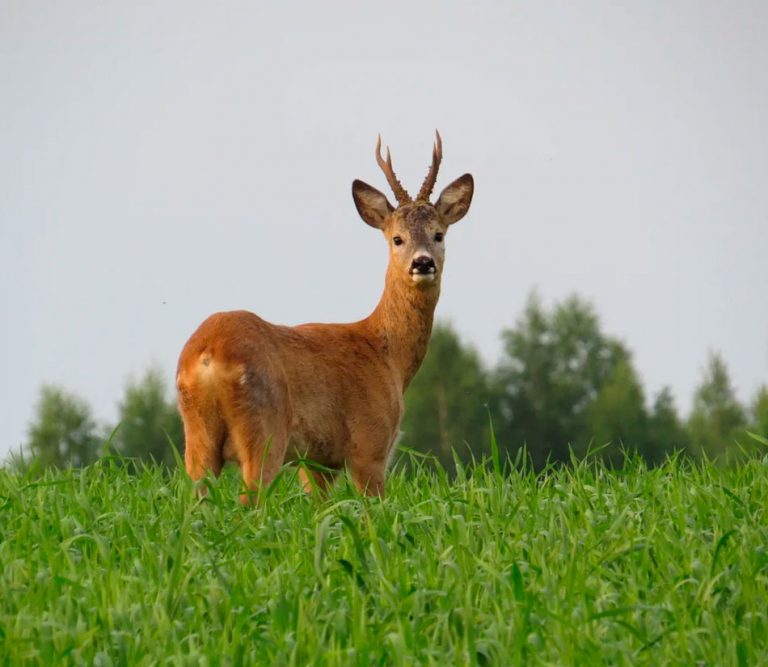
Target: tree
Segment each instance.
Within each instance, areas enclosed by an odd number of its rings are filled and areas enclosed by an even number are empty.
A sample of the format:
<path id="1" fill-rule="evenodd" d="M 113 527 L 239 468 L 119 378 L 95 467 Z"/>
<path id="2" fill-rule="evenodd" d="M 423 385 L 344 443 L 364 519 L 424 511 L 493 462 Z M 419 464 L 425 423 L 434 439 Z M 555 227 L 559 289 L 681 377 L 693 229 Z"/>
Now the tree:
<path id="1" fill-rule="evenodd" d="M 764 385 L 757 390 L 751 408 L 751 419 L 752 423 L 751 430 L 764 438 L 768 438 L 768 386 Z"/>
<path id="2" fill-rule="evenodd" d="M 648 417 L 645 405 L 644 393 L 638 377 L 628 357 L 617 362 L 611 373 L 599 390 L 597 395 L 586 410 L 587 432 L 596 446 L 612 443 L 602 451 L 604 458 L 609 458 L 619 464 L 622 459 L 621 446 L 638 451 L 643 451 L 647 445 L 648 431 Z"/>
<path id="3" fill-rule="evenodd" d="M 466 462 L 473 454 L 478 457 L 489 450 L 489 434 L 487 406 L 489 394 L 487 379 L 478 356 L 474 349 L 463 344 L 449 324 L 437 324 L 434 328 L 426 357 L 405 396 L 406 409 L 401 428 L 404 432 L 403 443 L 414 449 L 434 454 L 443 466 L 450 470 L 454 467 L 452 449 Z"/>
<path id="4" fill-rule="evenodd" d="M 549 458 L 556 461 L 564 461 L 569 459 L 569 444 L 579 454 L 583 454 L 590 440 L 587 411 L 620 362 L 629 363 L 629 354 L 620 342 L 603 334 L 600 330 L 598 319 L 591 305 L 575 296 L 555 305 L 551 312 L 546 311 L 537 296 L 532 294 L 521 317 L 514 328 L 503 331 L 504 353 L 497 375 L 499 407 L 504 422 L 502 442 L 511 450 L 526 443 L 534 464 L 540 466 Z"/>
<path id="5" fill-rule="evenodd" d="M 29 427 L 28 449 L 33 458 L 44 467 L 85 466 L 98 458 L 100 439 L 97 434 L 97 427 L 88 404 L 83 400 L 58 387 L 47 385 L 42 387 L 39 400 L 36 407 L 36 415 Z"/>
<path id="6" fill-rule="evenodd" d="M 168 436 L 180 450 L 183 442 L 183 429 L 181 419 L 175 404 L 167 400 L 166 386 L 161 370 L 151 367 L 140 381 L 127 384 L 123 399 L 119 405 L 119 415 L 120 423 L 114 442 L 117 449 L 124 455 L 171 465 L 175 462 L 173 452 L 168 440 Z"/>
<path id="7" fill-rule="evenodd" d="M 669 387 L 664 387 L 657 395 L 654 401 L 649 418 L 648 425 L 647 443 L 643 451 L 644 455 L 649 462 L 656 463 L 663 461 L 665 455 L 680 449 L 686 449 L 688 445 L 688 439 L 685 429 L 678 416 L 672 393 Z"/>
<path id="8" fill-rule="evenodd" d="M 726 455 L 738 437 L 740 440 L 747 425 L 746 414 L 735 395 L 726 366 L 719 354 L 711 354 L 702 382 L 696 390 L 694 397 L 694 406 L 688 422 L 688 429 L 690 440 L 690 450 L 695 455 L 705 454 L 711 457 Z"/>

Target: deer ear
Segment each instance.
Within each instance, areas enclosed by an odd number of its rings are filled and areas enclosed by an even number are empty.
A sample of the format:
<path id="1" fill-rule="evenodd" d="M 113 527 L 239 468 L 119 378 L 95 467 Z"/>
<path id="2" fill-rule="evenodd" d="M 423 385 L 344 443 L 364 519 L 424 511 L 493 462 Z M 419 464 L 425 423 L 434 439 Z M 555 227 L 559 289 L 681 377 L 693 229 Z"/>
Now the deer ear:
<path id="1" fill-rule="evenodd" d="M 387 218 L 394 208 L 388 201 L 384 194 L 360 180 L 354 180 L 352 187 L 352 193 L 355 204 L 360 215 L 367 224 L 378 229 L 383 229 Z"/>
<path id="2" fill-rule="evenodd" d="M 473 196 L 474 186 L 473 177 L 469 174 L 465 174 L 448 185 L 441 193 L 435 206 L 437 211 L 443 219 L 446 224 L 450 225 L 463 218 L 469 209 Z"/>

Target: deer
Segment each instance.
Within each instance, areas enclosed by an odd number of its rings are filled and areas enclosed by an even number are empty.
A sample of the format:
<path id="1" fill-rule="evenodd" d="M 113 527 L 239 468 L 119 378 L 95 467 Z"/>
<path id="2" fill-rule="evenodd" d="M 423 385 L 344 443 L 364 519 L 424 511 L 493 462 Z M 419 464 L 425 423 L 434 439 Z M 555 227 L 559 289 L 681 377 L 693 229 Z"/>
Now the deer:
<path id="1" fill-rule="evenodd" d="M 445 187 L 434 204 L 430 200 L 442 159 L 442 140 L 437 130 L 430 167 L 416 198 L 412 198 L 396 177 L 389 148 L 382 158 L 380 134 L 375 149 L 376 160 L 394 194 L 398 206 L 393 206 L 382 192 L 360 180 L 353 180 L 352 197 L 362 221 L 383 233 L 390 250 L 383 293 L 371 315 L 354 323 L 310 323 L 293 326 L 274 325 L 245 310 L 215 313 L 206 319 L 186 342 L 179 357 L 176 381 L 179 408 L 184 426 L 186 472 L 204 495 L 201 481 L 208 473 L 218 477 L 225 462 L 232 461 L 239 465 L 244 484 L 240 499 L 243 504 L 257 503 L 284 464 L 311 461 L 314 465 L 299 465 L 299 477 L 305 492 L 325 492 L 345 467 L 356 489 L 364 495 L 384 497 L 387 467 L 400 434 L 399 426 L 404 412 L 404 394 L 427 353 L 445 260 L 445 238 L 449 228 L 468 213 L 474 190 L 473 175 L 466 173 Z"/>

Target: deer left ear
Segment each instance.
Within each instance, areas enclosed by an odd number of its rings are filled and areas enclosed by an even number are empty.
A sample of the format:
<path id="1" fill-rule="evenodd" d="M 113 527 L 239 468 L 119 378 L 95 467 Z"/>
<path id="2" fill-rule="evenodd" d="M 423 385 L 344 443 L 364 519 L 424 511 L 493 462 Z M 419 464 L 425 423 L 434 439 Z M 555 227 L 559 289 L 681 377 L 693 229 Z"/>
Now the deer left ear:
<path id="1" fill-rule="evenodd" d="M 471 174 L 465 174 L 448 185 L 441 193 L 435 206 L 436 210 L 443 219 L 446 224 L 450 225 L 463 218 L 469 209 L 472 200 L 474 189 L 474 182 Z"/>
<path id="2" fill-rule="evenodd" d="M 372 227 L 379 229 L 383 229 L 389 215 L 394 209 L 384 194 L 367 184 L 359 180 L 354 180 L 352 188 L 353 198 L 358 211 L 363 220 Z"/>

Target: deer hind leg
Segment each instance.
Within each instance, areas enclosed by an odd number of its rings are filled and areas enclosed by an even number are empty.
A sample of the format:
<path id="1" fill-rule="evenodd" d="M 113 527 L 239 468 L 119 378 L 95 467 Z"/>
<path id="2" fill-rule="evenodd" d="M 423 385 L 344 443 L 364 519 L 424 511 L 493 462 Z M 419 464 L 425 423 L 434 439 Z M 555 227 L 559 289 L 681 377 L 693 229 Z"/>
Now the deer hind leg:
<path id="1" fill-rule="evenodd" d="M 261 490 L 269 486 L 276 476 L 284 460 L 287 446 L 287 429 L 275 419 L 264 419 L 252 416 L 242 419 L 231 426 L 230 431 L 233 441 L 237 459 L 240 464 L 245 489 L 239 498 L 243 505 L 260 503 Z"/>
<path id="2" fill-rule="evenodd" d="M 222 445 L 224 434 L 224 425 L 214 410 L 206 411 L 198 410 L 182 397 L 179 406 L 183 421 L 185 437 L 185 467 L 191 479 L 195 482 L 199 482 L 207 473 L 211 473 L 217 477 L 220 475 L 223 464 L 222 451 Z M 204 495 L 206 491 L 205 486 L 198 486 L 198 493 Z"/>
<path id="3" fill-rule="evenodd" d="M 226 404 L 231 408 L 228 419 L 229 435 L 232 441 L 235 457 L 239 463 L 246 489 L 240 498 L 242 504 L 259 503 L 261 491 L 273 481 L 284 461 L 288 442 L 288 429 L 289 419 L 286 387 L 276 382 L 268 383 L 266 378 L 254 373 L 243 372 L 236 382 L 231 385 L 231 400 Z"/>
<path id="4" fill-rule="evenodd" d="M 325 494 L 334 482 L 337 474 L 335 471 L 323 470 L 306 466 L 299 467 L 299 475 L 303 490 L 307 493 L 313 494 L 316 493 L 321 496 Z"/>

